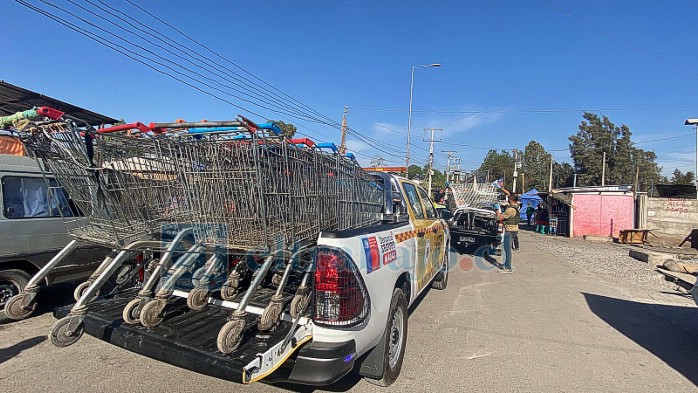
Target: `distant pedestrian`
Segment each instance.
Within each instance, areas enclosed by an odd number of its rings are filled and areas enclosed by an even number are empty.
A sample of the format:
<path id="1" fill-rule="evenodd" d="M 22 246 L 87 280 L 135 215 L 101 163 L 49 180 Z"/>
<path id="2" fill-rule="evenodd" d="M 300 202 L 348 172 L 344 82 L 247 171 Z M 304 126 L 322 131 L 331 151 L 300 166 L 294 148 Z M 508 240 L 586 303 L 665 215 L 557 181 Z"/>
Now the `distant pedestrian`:
<path id="1" fill-rule="evenodd" d="M 546 234 L 548 231 L 549 220 L 548 213 L 547 209 L 544 209 L 540 204 L 537 209 L 535 214 L 536 218 L 535 217 L 536 223 L 536 233 Z"/>
<path id="2" fill-rule="evenodd" d="M 512 267 L 513 251 L 518 250 L 519 249 L 518 226 L 520 219 L 520 207 L 518 203 L 518 196 L 514 195 L 503 189 L 503 190 L 508 196 L 508 200 L 509 206 L 505 209 L 504 213 L 497 213 L 499 219 L 504 221 L 505 227 L 503 250 L 504 263 L 500 273 L 513 273 Z"/>
<path id="3" fill-rule="evenodd" d="M 530 227 L 532 226 L 532 219 L 535 212 L 535 208 L 531 205 L 531 202 L 528 202 L 527 207 L 525 211 L 527 219 L 527 226 Z"/>

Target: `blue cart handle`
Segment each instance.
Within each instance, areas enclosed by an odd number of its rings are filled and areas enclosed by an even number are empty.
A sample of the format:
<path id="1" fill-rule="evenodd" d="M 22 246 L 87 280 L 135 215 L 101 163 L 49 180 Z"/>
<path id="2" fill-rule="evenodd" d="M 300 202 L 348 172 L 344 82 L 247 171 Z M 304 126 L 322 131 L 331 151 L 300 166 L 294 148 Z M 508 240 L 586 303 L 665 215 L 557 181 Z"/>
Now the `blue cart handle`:
<path id="1" fill-rule="evenodd" d="M 322 143 L 317 143 L 316 146 L 317 148 L 322 149 L 327 149 L 332 150 L 335 154 L 338 150 L 338 149 L 336 145 L 334 143 L 330 142 L 324 142 Z"/>

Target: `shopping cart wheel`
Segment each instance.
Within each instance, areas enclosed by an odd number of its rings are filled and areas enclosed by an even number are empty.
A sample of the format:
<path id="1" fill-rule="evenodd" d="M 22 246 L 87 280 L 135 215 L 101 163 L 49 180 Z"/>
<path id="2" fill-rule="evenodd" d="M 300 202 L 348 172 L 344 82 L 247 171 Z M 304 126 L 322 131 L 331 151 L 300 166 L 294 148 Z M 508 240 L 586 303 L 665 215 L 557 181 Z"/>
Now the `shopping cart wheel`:
<path id="1" fill-rule="evenodd" d="M 78 301 L 87 290 L 92 283 L 90 281 L 86 281 L 77 286 L 73 294 L 75 301 Z M 99 295 L 99 292 L 97 292 L 90 301 L 90 302 L 95 300 Z"/>
<path id="2" fill-rule="evenodd" d="M 282 308 L 283 302 L 271 301 L 267 306 L 262 314 L 260 319 L 258 323 L 258 329 L 262 331 L 266 331 L 270 330 L 275 327 L 278 323 L 280 319 Z"/>
<path id="3" fill-rule="evenodd" d="M 37 304 L 35 300 L 32 300 L 29 304 L 27 308 L 22 308 L 21 305 L 24 299 L 25 294 L 19 294 L 10 298 L 5 304 L 4 310 L 7 317 L 13 320 L 18 320 L 25 319 L 35 311 Z"/>
<path id="4" fill-rule="evenodd" d="M 140 321 L 143 326 L 148 327 L 154 327 L 158 325 L 163 321 L 164 317 L 162 313 L 166 304 L 166 303 L 156 299 L 145 304 L 142 309 L 140 315 Z"/>
<path id="5" fill-rule="evenodd" d="M 282 278 L 282 274 L 276 273 L 273 274 L 271 281 L 272 286 L 276 288 L 281 284 Z"/>
<path id="6" fill-rule="evenodd" d="M 309 294 L 296 294 L 292 300 L 290 308 L 290 316 L 294 319 L 304 311 L 307 306 L 309 298 Z"/>
<path id="7" fill-rule="evenodd" d="M 84 326 L 83 322 L 80 322 L 75 330 L 71 332 L 68 331 L 72 316 L 67 316 L 55 322 L 51 327 L 49 331 L 49 336 L 52 343 L 58 347 L 66 347 L 73 344 L 79 340 L 84 332 Z"/>
<path id="8" fill-rule="evenodd" d="M 192 283 L 194 287 L 198 287 L 200 283 L 200 280 L 204 277 L 207 270 L 207 266 L 206 268 L 205 266 L 200 268 L 195 271 L 194 272 L 192 276 Z"/>
<path id="9" fill-rule="evenodd" d="M 217 346 L 220 352 L 227 354 L 232 352 L 240 346 L 242 335 L 245 323 L 245 319 L 233 319 L 225 324 L 221 329 L 217 338 Z"/>
<path id="10" fill-rule="evenodd" d="M 187 297 L 187 306 L 192 310 L 199 311 L 204 309 L 208 304 L 209 291 L 207 289 L 200 287 L 191 290 Z"/>
<path id="11" fill-rule="evenodd" d="M 227 280 L 223 285 L 221 289 L 221 296 L 224 300 L 228 300 L 228 301 L 232 300 L 236 297 L 239 292 L 240 277 L 238 276 L 236 277 L 232 277 Z"/>
<path id="12" fill-rule="evenodd" d="M 140 314 L 137 308 L 140 306 L 142 299 L 138 298 L 132 300 L 127 304 L 122 312 L 122 317 L 125 323 L 130 324 L 136 324 L 140 322 Z"/>

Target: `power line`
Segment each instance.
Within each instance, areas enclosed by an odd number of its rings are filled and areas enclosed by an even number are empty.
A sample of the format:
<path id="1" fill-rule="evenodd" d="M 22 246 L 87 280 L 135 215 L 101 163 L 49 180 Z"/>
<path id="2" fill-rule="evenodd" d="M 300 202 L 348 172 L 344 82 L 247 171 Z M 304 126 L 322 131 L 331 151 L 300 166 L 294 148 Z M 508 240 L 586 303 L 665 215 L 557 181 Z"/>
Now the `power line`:
<path id="1" fill-rule="evenodd" d="M 310 109 L 310 113 L 300 111 L 297 106 L 284 106 L 284 102 L 277 98 L 276 103 L 265 101 L 274 108 L 268 107 L 223 90 L 204 82 L 200 78 L 212 81 L 223 87 L 238 91 L 229 85 L 225 85 L 198 72 L 182 66 L 175 61 L 171 64 L 185 72 L 179 71 L 171 66 L 159 60 L 160 56 L 142 45 L 132 42 L 119 35 L 85 19 L 72 12 L 44 0 L 39 0 L 44 4 L 70 15 L 97 30 L 103 33 L 108 34 L 127 44 L 147 52 L 156 57 L 156 59 L 140 54 L 99 34 L 84 28 L 77 28 L 65 19 L 44 10 L 23 0 L 14 0 L 20 4 L 65 26 L 125 56 L 146 66 L 163 75 L 167 76 L 214 98 L 262 118 L 268 118 L 256 112 L 235 103 L 197 85 L 201 85 L 225 95 L 231 96 L 277 114 L 284 114 L 299 120 L 328 125 L 340 130 L 341 124 L 314 110 Z M 351 133 L 356 138 L 384 153 L 397 157 L 393 150 L 394 146 L 376 140 L 350 128 Z M 138 34 L 133 34 L 149 43 L 181 59 L 182 57 L 158 44 Z M 259 78 L 248 72 L 249 74 L 295 102 L 299 102 Z M 104 20 L 105 18 L 69 0 L 73 4 L 92 15 Z M 96 5 L 88 0 L 89 4 L 115 17 L 119 16 Z M 109 8 L 136 21 L 138 20 L 110 6 Z M 175 41 L 161 34 L 160 35 L 170 40 L 166 44 L 172 47 L 172 43 L 179 44 Z M 245 70 L 232 62 L 228 61 L 240 69 Z M 140 6 L 130 3 L 145 12 Z M 145 27 L 149 23 L 139 22 Z M 200 65 L 187 61 L 202 69 Z M 224 79 L 220 74 L 213 74 L 218 77 Z M 144 34 L 153 35 L 140 29 Z M 159 18 L 155 18 L 163 23 L 167 24 Z M 305 108 L 310 108 L 303 104 L 300 104 Z M 228 79 L 229 83 L 237 84 Z M 108 7 L 103 1 L 98 1 Z M 179 30 L 168 24 L 178 32 Z M 209 74 L 211 70 L 205 69 Z M 159 42 L 165 42 L 159 38 Z M 154 17 L 153 13 L 148 14 Z"/>
<path id="2" fill-rule="evenodd" d="M 499 110 L 436 110 L 432 109 L 416 110 L 413 109 L 413 113 L 457 114 L 501 114 L 524 113 L 554 113 L 577 112 L 597 112 L 620 111 L 658 110 L 673 109 L 691 109 L 698 108 L 696 105 L 688 105 L 684 106 L 657 106 L 635 107 L 621 107 L 599 108 L 578 108 L 536 109 L 521 109 Z M 361 111 L 392 112 L 400 113 L 404 112 L 408 112 L 408 110 L 392 108 L 379 108 L 352 106 L 352 109 Z"/>

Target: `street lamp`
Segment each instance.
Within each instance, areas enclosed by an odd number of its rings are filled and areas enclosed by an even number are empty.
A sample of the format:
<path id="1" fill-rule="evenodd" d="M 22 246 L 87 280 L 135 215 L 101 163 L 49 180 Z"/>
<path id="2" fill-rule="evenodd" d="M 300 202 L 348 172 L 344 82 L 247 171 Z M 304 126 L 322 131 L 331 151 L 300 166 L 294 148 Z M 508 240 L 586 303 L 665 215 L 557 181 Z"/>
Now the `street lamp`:
<path id="1" fill-rule="evenodd" d="M 697 148 L 696 155 L 696 172 L 694 172 L 694 182 L 696 182 L 696 189 L 697 191 L 696 196 L 698 200 L 698 179 L 695 177 L 698 176 L 698 118 L 690 118 L 685 121 L 684 125 L 692 125 L 696 127 L 696 144 Z"/>
<path id="2" fill-rule="evenodd" d="M 414 74 L 415 68 L 437 68 L 442 66 L 438 63 L 431 63 L 433 64 L 412 65 L 411 73 L 410 96 L 409 102 L 408 123 L 407 135 L 406 156 L 406 166 L 409 174 L 410 154 L 410 142 L 411 126 L 412 108 L 413 96 Z"/>

